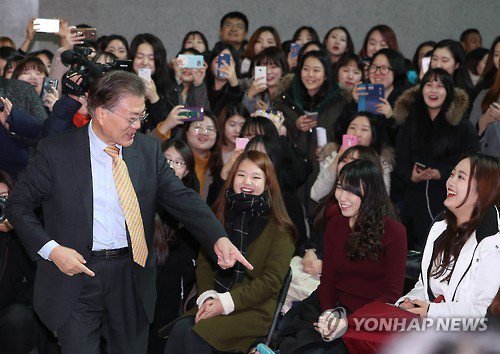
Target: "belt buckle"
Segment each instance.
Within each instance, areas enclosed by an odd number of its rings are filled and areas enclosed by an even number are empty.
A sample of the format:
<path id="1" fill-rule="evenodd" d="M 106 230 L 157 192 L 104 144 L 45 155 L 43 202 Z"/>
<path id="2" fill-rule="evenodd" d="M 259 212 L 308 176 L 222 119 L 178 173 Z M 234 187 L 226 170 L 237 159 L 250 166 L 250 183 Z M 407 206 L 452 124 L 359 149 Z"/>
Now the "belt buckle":
<path id="1" fill-rule="evenodd" d="M 107 249 L 105 251 L 105 258 L 111 258 L 114 254 L 113 255 L 114 251 L 113 253 L 114 250 L 111 250 Z"/>

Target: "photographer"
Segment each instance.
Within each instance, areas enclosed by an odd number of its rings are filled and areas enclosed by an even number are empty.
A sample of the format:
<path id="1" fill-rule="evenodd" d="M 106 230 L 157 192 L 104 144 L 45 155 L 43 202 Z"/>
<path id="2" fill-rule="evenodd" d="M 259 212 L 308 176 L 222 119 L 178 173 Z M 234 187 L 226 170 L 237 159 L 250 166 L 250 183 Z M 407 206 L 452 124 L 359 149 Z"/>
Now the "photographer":
<path id="1" fill-rule="evenodd" d="M 0 295 L 0 353 L 29 353 L 36 343 L 37 325 L 32 306 L 34 271 L 34 264 L 30 261 L 9 222 L 5 219 L 4 212 L 5 202 L 14 183 L 8 174 L 0 169 L 0 286 L 1 290 Z"/>

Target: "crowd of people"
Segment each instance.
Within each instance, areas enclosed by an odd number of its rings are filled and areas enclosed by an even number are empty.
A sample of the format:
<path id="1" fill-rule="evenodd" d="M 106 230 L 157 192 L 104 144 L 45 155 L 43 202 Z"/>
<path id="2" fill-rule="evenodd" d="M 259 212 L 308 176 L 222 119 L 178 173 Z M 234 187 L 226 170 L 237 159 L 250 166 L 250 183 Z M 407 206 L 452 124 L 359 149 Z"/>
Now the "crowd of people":
<path id="1" fill-rule="evenodd" d="M 85 24 L 74 27 L 60 19 L 60 50 L 29 52 L 36 35 L 32 18 L 26 27 L 26 38 L 19 48 L 9 37 L 0 37 L 0 337 L 0 353 L 27 353 L 36 346 L 40 354 L 60 351 L 52 330 L 65 336 L 75 329 L 63 323 L 45 321 L 46 314 L 33 311 L 33 286 L 54 267 L 45 242 L 25 242 L 38 228 L 19 215 L 3 217 L 4 206 L 20 213 L 23 199 L 46 228 L 58 229 L 45 208 L 76 208 L 68 192 L 85 178 L 92 179 L 81 192 L 90 204 L 81 206 L 92 217 L 92 204 L 106 203 L 107 198 L 118 201 L 121 195 L 105 191 L 115 183 L 110 173 L 103 182 L 96 179 L 97 163 L 111 167 L 111 157 L 93 150 L 100 143 L 117 146 L 127 165 L 146 227 L 154 220 L 154 238 L 146 237 L 148 263 L 157 275 L 152 307 L 144 304 L 150 333 L 139 338 L 147 343 L 147 353 L 203 353 L 250 350 L 268 332 L 288 268 L 293 275 L 278 345 L 282 353 L 347 353 L 343 340 L 325 336 L 324 311 L 341 306 L 350 314 L 375 300 L 392 304 L 422 317 L 500 317 L 497 305 L 500 291 L 500 255 L 500 35 L 485 49 L 478 29 L 465 29 L 458 39 L 423 40 L 409 60 L 400 53 L 397 34 L 387 25 L 375 25 L 366 35 L 361 47 L 356 48 L 347 27 L 333 26 L 322 39 L 313 27 L 301 26 L 289 41 L 272 26 L 261 26 L 251 34 L 247 17 L 242 12 L 229 12 L 220 19 L 220 41 L 210 46 L 204 34 L 195 30 L 184 35 L 178 54 L 168 54 L 161 40 L 152 33 L 137 34 L 130 43 L 120 34 L 104 35 L 90 42 L 84 35 Z M 197 194 L 211 210 L 234 246 L 254 267 L 239 262 L 225 270 L 201 237 L 203 219 L 216 222 L 204 214 L 179 216 L 172 203 L 183 204 L 184 195 Z M 80 137 L 75 130 L 89 135 L 85 152 L 75 143 L 75 162 L 79 153 L 91 156 L 92 169 L 82 177 L 65 170 L 68 156 L 48 147 Z M 111 233 L 108 224 L 94 216 L 88 257 L 108 251 L 95 232 Z M 115 336 L 105 319 L 92 352 L 115 352 Z M 419 255 L 420 275 L 416 279 L 407 275 L 407 255 L 410 250 Z M 123 206 L 123 242 L 117 249 L 133 249 L 129 223 Z M 131 82 L 117 98 L 106 92 L 114 82 Z M 383 91 L 371 107 L 365 104 L 375 87 Z M 123 128 L 106 123 L 109 114 L 121 116 Z M 130 296 L 146 297 L 139 288 L 135 276 Z M 151 192 L 133 179 L 140 175 L 143 183 L 160 185 Z M 157 332 L 167 324 L 172 328 L 166 341 Z M 185 55 L 203 59 L 195 66 L 186 65 Z M 52 279 L 62 279 L 81 272 L 64 271 Z M 75 344 L 60 338 L 63 352 Z M 166 202 L 165 189 L 172 192 L 176 202 Z M 76 213 L 63 223 L 71 223 L 84 214 Z M 93 272 L 84 266 L 82 277 L 92 277 Z M 126 74 L 117 69 L 117 61 L 125 65 Z M 81 301 L 64 304 L 71 311 Z M 175 183 L 173 188 L 161 188 L 161 183 Z M 131 156 L 142 162 L 130 167 Z M 264 67 L 265 76 L 255 74 Z M 143 321 L 139 313 L 132 321 Z"/>

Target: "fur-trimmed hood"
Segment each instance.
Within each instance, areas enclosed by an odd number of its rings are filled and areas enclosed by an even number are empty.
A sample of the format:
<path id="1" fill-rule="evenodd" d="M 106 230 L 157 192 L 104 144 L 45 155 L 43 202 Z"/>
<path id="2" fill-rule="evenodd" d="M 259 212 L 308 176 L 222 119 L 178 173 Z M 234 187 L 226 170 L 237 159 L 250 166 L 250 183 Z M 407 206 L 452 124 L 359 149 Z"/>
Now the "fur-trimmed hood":
<path id="1" fill-rule="evenodd" d="M 469 100 L 467 93 L 463 90 L 459 88 L 455 88 L 455 96 L 453 101 L 448 108 L 445 116 L 448 123 L 453 126 L 457 126 L 468 108 Z M 394 109 L 394 114 L 397 124 L 401 125 L 407 120 L 409 113 L 411 107 L 415 101 L 419 91 L 419 86 L 417 85 L 405 91 L 396 101 Z"/>

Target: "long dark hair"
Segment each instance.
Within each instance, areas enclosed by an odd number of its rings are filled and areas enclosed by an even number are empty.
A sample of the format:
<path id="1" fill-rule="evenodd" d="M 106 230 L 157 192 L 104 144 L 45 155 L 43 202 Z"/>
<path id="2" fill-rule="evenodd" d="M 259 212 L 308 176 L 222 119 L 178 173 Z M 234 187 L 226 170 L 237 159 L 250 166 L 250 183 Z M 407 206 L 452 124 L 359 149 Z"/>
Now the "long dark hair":
<path id="1" fill-rule="evenodd" d="M 125 48 L 128 56 L 129 50 L 129 46 L 128 42 L 126 38 L 120 35 L 114 34 L 107 36 L 101 41 L 100 45 L 100 49 L 102 52 L 106 51 L 106 47 L 108 46 L 110 42 L 114 40 L 118 40 L 121 41 Z"/>
<path id="2" fill-rule="evenodd" d="M 449 154 L 456 145 L 457 142 L 452 140 L 455 135 L 449 134 L 451 126 L 446 118 L 446 114 L 455 97 L 455 86 L 452 78 L 446 70 L 438 68 L 436 69 L 429 69 L 422 79 L 419 92 L 410 110 L 410 114 L 412 119 L 412 135 L 413 141 L 422 141 L 429 142 L 429 144 L 418 144 L 423 148 L 431 150 L 434 158 L 440 158 Z M 438 114 L 433 122 L 430 118 L 428 108 L 424 100 L 423 93 L 423 89 L 429 81 L 438 81 L 442 83 L 446 91 L 446 98 Z"/>
<path id="3" fill-rule="evenodd" d="M 161 40 L 153 34 L 147 33 L 139 34 L 134 37 L 131 43 L 129 53 L 129 58 L 133 60 L 135 58 L 139 46 L 144 43 L 150 44 L 153 48 L 154 55 L 155 71 L 152 75 L 152 78 L 157 88 L 158 95 L 162 97 L 166 97 L 170 85 L 169 80 L 167 57 L 167 52 Z"/>
<path id="4" fill-rule="evenodd" d="M 223 107 L 220 113 L 218 119 L 218 125 L 217 129 L 221 132 L 220 136 L 219 143 L 226 146 L 229 145 L 224 134 L 226 122 L 233 116 L 238 116 L 242 117 L 246 120 L 250 119 L 250 114 L 246 107 L 241 103 L 231 103 Z"/>
<path id="5" fill-rule="evenodd" d="M 169 254 L 169 247 L 168 242 L 174 235 L 179 226 L 177 221 L 161 207 L 158 207 L 155 219 L 154 246 L 156 251 L 157 259 L 156 264 L 161 265 L 165 263 Z M 161 147 L 163 153 L 171 147 L 175 148 L 186 164 L 186 168 L 189 172 L 182 180 L 183 184 L 187 187 L 197 191 L 199 190 L 199 184 L 194 171 L 194 156 L 187 143 L 181 140 L 170 139 L 164 142 Z"/>
<path id="6" fill-rule="evenodd" d="M 334 189 L 338 186 L 356 195 L 361 198 L 361 204 L 351 234 L 348 238 L 346 249 L 348 256 L 351 260 L 360 260 L 367 259 L 376 261 L 383 252 L 382 239 L 385 233 L 385 222 L 384 217 L 394 215 L 395 212 L 386 190 L 382 175 L 379 169 L 373 162 L 365 160 L 355 160 L 345 165 L 340 172 L 335 184 Z"/>
<path id="7" fill-rule="evenodd" d="M 448 49 L 452 55 L 456 64 L 460 65 L 455 70 L 452 76 L 456 87 L 462 88 L 469 92 L 473 87 L 471 79 L 466 66 L 466 57 L 463 48 L 459 42 L 454 40 L 446 39 L 441 41 L 436 44 L 433 50 L 433 55 L 436 49 Z"/>
<path id="8" fill-rule="evenodd" d="M 299 79 L 300 94 L 302 98 L 303 102 L 307 102 L 309 96 L 307 90 L 300 77 L 302 69 L 303 69 L 305 62 L 308 58 L 315 58 L 319 60 L 324 69 L 325 75 L 325 79 L 317 94 L 315 96 L 321 97 L 325 97 L 329 92 L 329 91 L 333 89 L 333 85 L 331 79 L 331 65 L 325 51 L 312 51 L 307 53 L 301 57 L 299 62 L 297 74 Z"/>
<path id="9" fill-rule="evenodd" d="M 281 39 L 278 32 L 274 27 L 270 26 L 261 26 L 253 33 L 246 47 L 245 57 L 253 61 L 256 55 L 254 48 L 255 44 L 256 44 L 259 37 L 262 33 L 267 32 L 271 33 L 276 43 L 276 47 L 281 48 Z"/>
<path id="10" fill-rule="evenodd" d="M 432 261 L 436 268 L 430 275 L 438 279 L 450 271 L 442 281 L 449 283 L 455 267 L 455 261 L 458 257 L 462 248 L 474 231 L 478 229 L 488 209 L 500 203 L 500 165 L 497 158 L 479 153 L 474 153 L 464 157 L 470 161 L 470 170 L 467 193 L 461 205 L 463 205 L 469 197 L 473 187 L 473 180 L 477 181 L 475 188 L 478 195 L 477 201 L 474 207 L 470 219 L 462 224 L 458 224 L 456 216 L 448 209 L 445 209 L 445 218 L 447 226 L 441 237 L 436 240 L 433 253 Z"/>
<path id="11" fill-rule="evenodd" d="M 247 134 L 256 135 L 265 135 L 270 137 L 277 142 L 279 139 L 279 134 L 277 129 L 273 122 L 269 119 L 261 116 L 257 116 L 255 117 L 251 117 L 247 119 L 242 128 L 240 132 L 240 136 L 243 137 Z"/>
<path id="12" fill-rule="evenodd" d="M 313 27 L 309 26 L 301 26 L 295 31 L 293 36 L 292 37 L 292 43 L 295 43 L 298 39 L 299 38 L 302 31 L 307 30 L 311 36 L 312 38 L 310 42 L 314 41 L 319 42 L 319 37 L 317 32 Z"/>
<path id="13" fill-rule="evenodd" d="M 388 139 L 386 135 L 386 129 L 382 125 L 381 120 L 371 113 L 366 111 L 355 112 L 351 117 L 350 115 L 349 121 L 346 127 L 346 131 L 342 134 L 347 134 L 349 126 L 353 120 L 359 117 L 366 117 L 370 124 L 371 133 L 372 137 L 371 142 L 369 146 L 378 154 L 380 155 L 382 149 L 387 143 Z"/>
<path id="14" fill-rule="evenodd" d="M 386 25 L 382 24 L 381 25 L 377 25 L 371 28 L 366 35 L 363 44 L 362 48 L 359 54 L 362 58 L 367 57 L 367 47 L 369 39 L 372 33 L 376 31 L 379 31 L 384 40 L 387 44 L 389 48 L 399 51 L 398 41 L 395 33 L 392 28 Z"/>
<path id="15" fill-rule="evenodd" d="M 350 34 L 348 30 L 343 26 L 337 26 L 333 27 L 328 31 L 324 37 L 323 42 L 323 43 L 326 47 L 326 43 L 331 32 L 338 29 L 342 30 L 346 35 L 346 40 L 347 44 L 346 51 L 342 54 L 352 53 L 353 55 L 355 51 L 354 46 L 351 35 Z"/>
<path id="16" fill-rule="evenodd" d="M 202 32 L 198 31 L 189 31 L 185 36 L 182 42 L 182 45 L 181 50 L 186 49 L 185 46 L 187 41 L 190 37 L 194 37 L 195 35 L 199 35 L 203 42 L 205 46 L 205 52 L 201 53 L 204 55 L 205 55 L 210 52 L 210 51 L 207 38 L 205 36 Z"/>
<path id="17" fill-rule="evenodd" d="M 482 75 L 482 81 L 483 81 L 488 84 L 486 85 L 489 86 L 495 80 L 495 76 L 498 70 L 495 65 L 494 62 L 494 56 L 495 48 L 498 43 L 500 43 L 500 36 L 497 36 L 493 42 L 490 48 L 490 55 L 489 55 L 485 65 L 485 68 Z"/>
<path id="18" fill-rule="evenodd" d="M 227 179 L 224 184 L 223 191 L 232 188 L 234 179 L 238 168 L 241 162 L 245 160 L 249 160 L 256 164 L 264 173 L 266 177 L 266 188 L 268 192 L 271 209 L 271 217 L 276 223 L 279 229 L 288 232 L 293 240 L 297 241 L 297 231 L 286 210 L 282 197 L 279 184 L 273 164 L 267 155 L 259 151 L 251 150 L 242 153 L 235 162 Z M 221 193 L 214 204 L 213 208 L 214 214 L 224 226 L 225 220 L 224 216 L 226 204 L 226 198 L 225 193 Z"/>
<path id="19" fill-rule="evenodd" d="M 350 52 L 346 52 L 341 56 L 340 57 L 338 61 L 333 65 L 333 77 L 335 82 L 338 82 L 338 73 L 341 68 L 345 66 L 349 66 L 349 64 L 354 63 L 361 73 L 361 79 L 360 81 L 364 82 L 365 78 L 364 68 L 364 64 L 362 60 L 359 56 L 354 53 Z"/>

